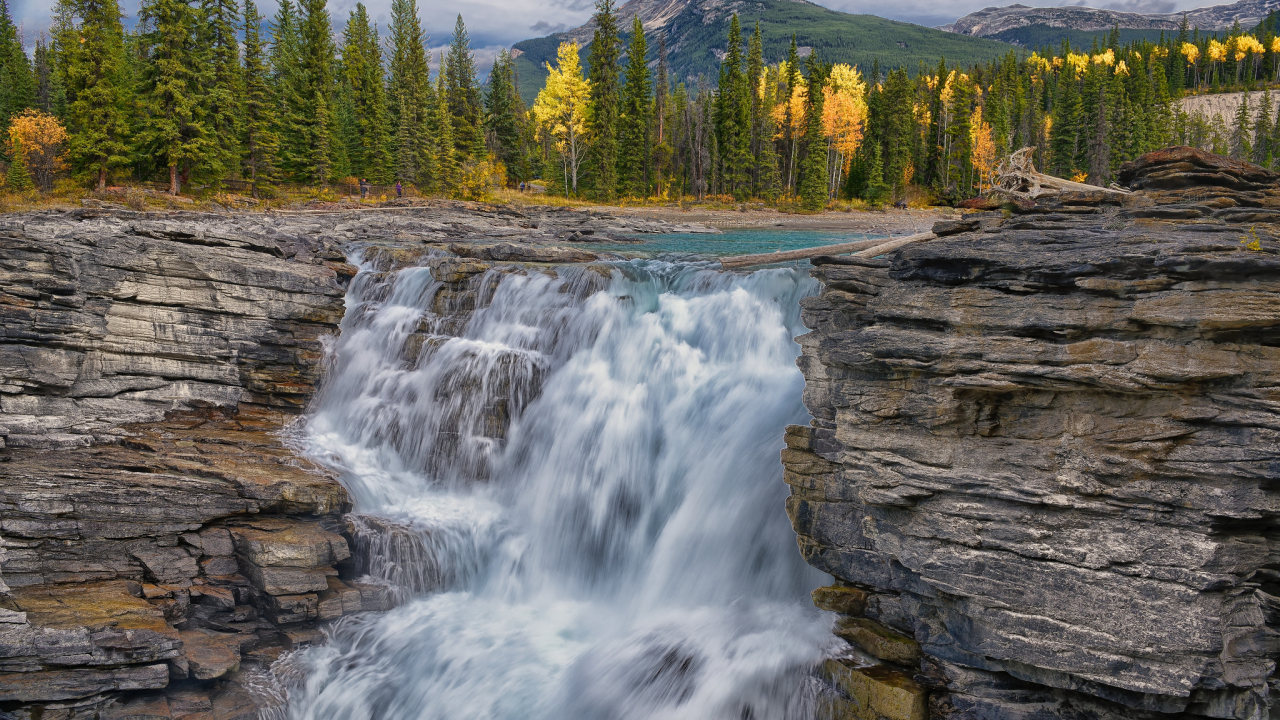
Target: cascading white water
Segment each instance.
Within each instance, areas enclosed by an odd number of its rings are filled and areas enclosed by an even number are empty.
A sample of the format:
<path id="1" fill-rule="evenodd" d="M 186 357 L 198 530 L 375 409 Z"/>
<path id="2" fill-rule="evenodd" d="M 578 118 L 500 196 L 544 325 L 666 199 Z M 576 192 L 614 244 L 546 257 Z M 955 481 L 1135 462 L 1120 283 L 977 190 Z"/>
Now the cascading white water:
<path id="1" fill-rule="evenodd" d="M 290 716 L 330 720 L 389 718 L 458 720 L 688 718 L 800 718 L 812 715 L 813 689 L 807 675 L 831 642 L 830 621 L 810 606 L 806 593 L 824 578 L 801 561 L 783 508 L 786 492 L 778 456 L 785 424 L 807 421 L 793 335 L 801 334 L 798 300 L 817 286 L 798 269 L 765 270 L 745 276 L 714 272 L 708 264 L 619 263 L 608 278 L 591 268 L 560 268 L 557 275 L 490 272 L 479 281 L 482 305 L 459 330 L 427 306 L 441 301 L 428 269 L 407 269 L 389 279 L 367 270 L 356 278 L 325 390 L 307 427 L 306 443 L 312 455 L 339 468 L 362 516 L 363 571 L 398 586 L 405 604 L 385 613 L 356 616 L 339 623 L 331 643 L 292 658 L 305 680 L 291 691 Z"/>

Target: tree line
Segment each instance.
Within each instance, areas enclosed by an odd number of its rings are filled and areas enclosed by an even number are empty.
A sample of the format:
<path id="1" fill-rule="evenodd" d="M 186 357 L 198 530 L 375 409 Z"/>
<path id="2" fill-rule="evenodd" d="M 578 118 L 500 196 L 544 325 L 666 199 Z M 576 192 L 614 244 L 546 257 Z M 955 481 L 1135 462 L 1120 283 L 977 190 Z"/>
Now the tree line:
<path id="1" fill-rule="evenodd" d="M 504 53 L 494 67 L 486 93 L 480 84 L 466 28 L 460 15 L 447 51 L 441 53 L 434 81 L 416 0 L 393 0 L 388 38 L 382 38 L 363 4 L 356 4 L 340 37 L 335 37 L 325 0 L 282 0 L 274 17 L 266 21 L 251 0 L 143 0 L 136 29 L 125 32 L 117 0 L 57 0 L 50 36 L 38 39 L 32 59 L 24 53 L 7 8 L 0 0 L 0 122 L 9 127 L 18 116 L 42 113 L 57 119 L 66 130 L 65 161 L 73 174 L 104 189 L 109 179 L 166 179 L 174 194 L 187 182 L 215 186 L 235 178 L 248 182 L 257 196 L 279 181 L 323 185 L 353 176 L 386 185 L 399 180 L 427 193 L 446 192 L 466 184 L 468 173 L 487 173 L 521 144 L 515 119 L 523 114 L 510 57 Z M 13 140 L 6 149 L 13 160 Z"/>
<path id="2" fill-rule="evenodd" d="M 982 65 L 890 68 L 830 64 L 792 43 L 787 58 L 768 63 L 759 26 L 748 37 L 732 15 L 717 78 L 672 78 L 664 36 L 649 37 L 638 18 L 622 19 L 613 0 L 598 0 L 584 65 L 581 47 L 565 42 L 532 108 L 520 101 L 514 62 L 504 51 L 482 86 L 461 16 L 434 75 L 415 0 L 394 0 L 386 38 L 359 3 L 335 38 L 325 0 L 284 0 L 269 21 L 250 0 L 144 0 L 136 30 L 125 32 L 116 0 L 58 0 L 52 29 L 29 60 L 0 0 L 0 121 L 10 128 L 7 153 L 41 184 L 49 183 L 51 155 L 40 138 L 60 138 L 70 173 L 102 190 L 112 179 L 165 180 L 175 194 L 187 183 L 213 186 L 240 179 L 259 196 L 281 181 L 322 185 L 356 175 L 378 184 L 405 183 L 425 194 L 466 195 L 498 176 L 511 185 L 541 177 L 549 192 L 609 202 L 624 198 L 762 199 L 819 208 L 836 198 L 879 203 L 920 192 L 948 202 L 970 196 L 988 187 L 1000 159 L 1022 146 L 1036 146 L 1036 165 L 1054 174 L 1107 185 L 1122 162 L 1177 141 L 1274 164 L 1280 123 L 1268 93 L 1262 113 L 1246 112 L 1231 131 L 1177 110 L 1173 100 L 1207 76 L 1268 79 L 1268 55 L 1202 69 L 1188 47 L 1218 43 L 1252 47 L 1239 32 L 1222 40 L 1186 30 L 1159 40 L 1121 44 L 1117 29 L 1085 51 L 1070 46 L 1009 54 Z M 1254 42 L 1272 42 L 1275 33 L 1264 22 Z"/>

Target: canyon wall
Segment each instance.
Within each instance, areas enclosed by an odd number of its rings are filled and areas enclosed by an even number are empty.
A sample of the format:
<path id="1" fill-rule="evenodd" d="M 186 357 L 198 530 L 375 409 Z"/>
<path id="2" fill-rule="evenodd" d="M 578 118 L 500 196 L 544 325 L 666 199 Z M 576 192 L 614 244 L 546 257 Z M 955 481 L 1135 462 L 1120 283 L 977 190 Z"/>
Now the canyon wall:
<path id="1" fill-rule="evenodd" d="M 322 379 L 327 339 L 339 332 L 348 285 L 358 270 L 345 260 L 349 253 L 364 257 L 378 292 L 389 292 L 395 269 L 426 264 L 436 281 L 434 303 L 457 324 L 476 306 L 483 273 L 496 263 L 593 261 L 597 254 L 551 243 L 630 239 L 619 234 L 708 229 L 549 207 L 525 211 L 473 204 L 435 203 L 428 207 L 362 212 L 249 215 L 133 212 L 109 207 L 0 217 L 0 719 L 196 718 L 204 720 L 250 720 L 283 700 L 264 670 L 283 652 L 323 640 L 323 623 L 360 611 L 389 609 L 396 590 L 384 582 L 360 582 L 369 564 L 353 554 L 370 541 L 368 529 L 344 517 L 352 502 L 333 474 L 295 453 L 284 441 Z M 412 366 L 428 333 L 423 329 L 403 351 Z M 494 433 L 504 430 L 505 414 L 495 410 Z"/>
<path id="2" fill-rule="evenodd" d="M 805 558 L 837 580 L 814 594 L 817 605 L 841 613 L 835 632 L 850 641 L 849 657 L 826 664 L 836 692 L 826 700 L 838 717 L 995 719 L 1208 717 L 1258 720 L 1278 716 L 1280 638 L 1280 247 L 1275 236 L 1280 196 L 1271 173 L 1192 151 L 1168 151 L 1129 165 L 1123 178 L 1140 191 L 1123 198 L 1083 192 L 1007 211 L 979 212 L 936 228 L 947 236 L 876 259 L 818 258 L 812 273 L 825 284 L 821 295 L 804 301 L 803 369 L 812 424 L 788 428 L 783 459 L 792 494 L 787 505 Z"/>

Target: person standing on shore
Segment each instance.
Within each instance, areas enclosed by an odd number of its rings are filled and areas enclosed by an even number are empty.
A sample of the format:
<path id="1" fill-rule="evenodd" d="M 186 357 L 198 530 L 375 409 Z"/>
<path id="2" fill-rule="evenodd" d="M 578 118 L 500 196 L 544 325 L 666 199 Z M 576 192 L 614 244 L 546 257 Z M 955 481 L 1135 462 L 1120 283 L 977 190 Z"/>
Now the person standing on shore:
<path id="1" fill-rule="evenodd" d="M 398 179 L 395 185 L 395 191 L 398 199 L 403 196 L 403 188 L 401 183 Z"/>
<path id="2" fill-rule="evenodd" d="M 364 201 L 367 196 L 369 186 L 367 178 L 361 178 L 359 181 L 359 185 L 361 200 Z"/>

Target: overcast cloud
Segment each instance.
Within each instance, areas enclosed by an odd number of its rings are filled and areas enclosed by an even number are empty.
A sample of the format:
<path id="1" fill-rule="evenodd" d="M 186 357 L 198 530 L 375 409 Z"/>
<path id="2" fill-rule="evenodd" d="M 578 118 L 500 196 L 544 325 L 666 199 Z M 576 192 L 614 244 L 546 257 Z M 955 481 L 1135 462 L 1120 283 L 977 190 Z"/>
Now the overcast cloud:
<path id="1" fill-rule="evenodd" d="M 502 2 L 491 0 L 419 0 L 424 29 L 430 36 L 429 46 L 437 53 L 449 41 L 457 14 L 461 13 L 468 28 L 478 64 L 485 73 L 500 50 L 516 42 L 578 26 L 588 19 L 592 11 L 592 0 L 509 0 Z M 846 12 L 871 14 L 931 26 L 948 23 L 968 13 L 993 4 L 990 0 L 899 0 L 818 0 L 819 4 Z M 23 29 L 25 42 L 31 46 L 39 32 L 48 28 L 53 0 L 9 0 L 10 10 Z M 1221 4 L 1221 0 L 1108 0 L 1087 2 L 1092 6 L 1139 12 L 1167 12 Z M 366 0 L 365 4 L 384 37 L 390 20 L 390 0 Z M 357 0 L 330 0 L 329 7 L 336 28 L 341 29 Z M 139 0 L 121 0 L 122 10 L 131 17 L 137 15 Z M 270 16 L 275 10 L 274 0 L 263 0 L 260 5 L 264 14 Z M 1056 0 L 1044 5 L 1087 4 L 1077 0 Z M 997 0 L 1001 6 L 1018 0 Z M 1038 4 L 1030 0 L 1021 0 L 1028 5 Z"/>

